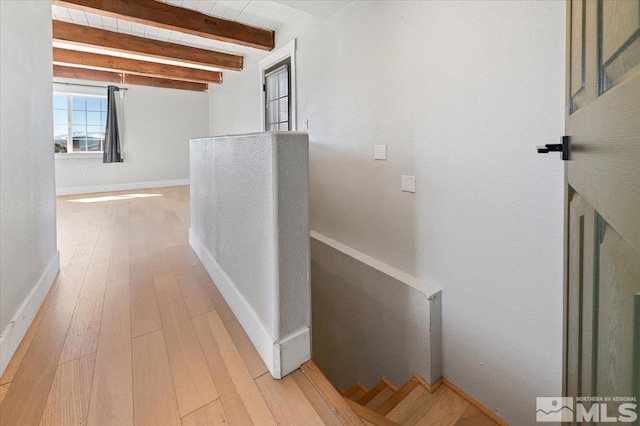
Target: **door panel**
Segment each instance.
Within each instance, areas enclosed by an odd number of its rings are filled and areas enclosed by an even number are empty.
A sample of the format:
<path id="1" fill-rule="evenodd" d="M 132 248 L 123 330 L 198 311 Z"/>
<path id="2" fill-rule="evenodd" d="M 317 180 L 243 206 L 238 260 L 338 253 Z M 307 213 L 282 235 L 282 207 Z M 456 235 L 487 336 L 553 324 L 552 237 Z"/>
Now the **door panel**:
<path id="1" fill-rule="evenodd" d="M 570 136 L 571 158 L 565 165 L 567 226 L 566 230 L 565 345 L 564 391 L 567 396 L 640 397 L 640 0 L 568 0 L 567 65 L 566 134 Z M 611 415 L 617 408 L 611 403 L 607 409 Z"/>
<path id="2" fill-rule="evenodd" d="M 570 51 L 571 62 L 570 67 L 570 81 L 571 109 L 573 113 L 585 103 L 585 74 L 586 70 L 585 63 L 585 46 L 586 42 L 585 35 L 585 28 L 586 10 L 585 6 L 586 0 L 570 0 L 571 26 Z"/>
<path id="3" fill-rule="evenodd" d="M 633 0 L 607 0 L 600 2 L 599 13 L 600 28 L 599 35 L 601 54 L 601 92 L 605 91 L 622 81 L 640 65 L 640 4 Z"/>
<path id="4" fill-rule="evenodd" d="M 598 233 L 602 236 L 597 253 L 598 257 L 597 267 L 597 298 L 596 371 L 595 396 L 629 396 L 638 395 L 638 387 L 640 383 L 640 295 L 640 254 L 635 250 L 614 230 L 604 220 L 599 219 Z"/>
<path id="5" fill-rule="evenodd" d="M 592 379 L 591 375 L 593 358 L 594 283 L 593 277 L 594 245 L 595 230 L 594 225 L 595 212 L 578 193 L 574 193 L 569 208 L 569 236 L 570 246 L 568 303 L 568 346 L 567 359 L 572 361 L 566 365 L 568 376 L 575 379 L 567 383 L 566 395 L 571 396 L 590 395 L 592 390 Z"/>

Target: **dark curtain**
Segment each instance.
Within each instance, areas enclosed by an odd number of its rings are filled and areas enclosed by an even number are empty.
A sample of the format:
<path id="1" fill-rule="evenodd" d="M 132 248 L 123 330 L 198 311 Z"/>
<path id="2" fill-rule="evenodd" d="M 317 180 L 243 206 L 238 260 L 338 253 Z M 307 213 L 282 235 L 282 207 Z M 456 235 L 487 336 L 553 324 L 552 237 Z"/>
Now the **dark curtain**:
<path id="1" fill-rule="evenodd" d="M 107 88 L 107 115 L 105 139 L 103 157 L 103 163 L 123 162 L 121 151 L 116 105 L 116 94 L 119 90 L 119 88 L 110 84 Z"/>

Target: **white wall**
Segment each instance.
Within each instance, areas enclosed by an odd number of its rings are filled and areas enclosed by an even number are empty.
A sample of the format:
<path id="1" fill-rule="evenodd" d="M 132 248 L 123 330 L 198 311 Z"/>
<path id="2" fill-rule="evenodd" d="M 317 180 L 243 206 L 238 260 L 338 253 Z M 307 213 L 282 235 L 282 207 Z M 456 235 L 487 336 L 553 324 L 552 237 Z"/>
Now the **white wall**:
<path id="1" fill-rule="evenodd" d="M 534 424 L 535 396 L 560 395 L 562 346 L 562 272 L 563 164 L 554 156 L 535 155 L 535 144 L 556 142 L 563 132 L 565 9 L 563 2 L 398 2 L 356 1 L 327 20 L 303 14 L 277 32 L 277 46 L 297 37 L 298 120 L 309 119 L 311 228 L 340 242 L 443 289 L 443 370 L 450 380 L 491 409 L 498 409 L 510 424 Z M 259 53 L 247 59 L 248 68 L 238 74 L 227 73 L 224 86 L 212 89 L 210 97 L 212 134 L 260 130 L 260 87 L 256 62 L 266 54 Z M 400 174 L 416 175 L 417 194 L 400 192 Z M 373 161 L 373 144 L 388 144 L 388 161 Z"/>
<path id="2" fill-rule="evenodd" d="M 70 158 L 60 153 L 56 160 L 56 187 L 59 194 L 86 192 L 94 192 L 122 188 L 147 187 L 150 183 L 159 186 L 188 183 L 189 173 L 189 138 L 208 136 L 208 93 L 140 86 L 120 85 L 129 89 L 122 100 L 120 129 L 124 163 L 103 164 L 101 155 L 92 154 L 88 157 Z M 53 90 L 68 93 L 106 94 L 106 89 L 101 89 L 55 84 Z M 106 85 L 107 83 L 75 81 L 82 84 Z M 73 80 L 56 78 L 56 81 L 75 82 Z M 78 166 L 83 166 L 83 171 L 78 173 Z"/>
<path id="3" fill-rule="evenodd" d="M 0 40 L 1 44 L 0 81 L 0 160 L 0 333 L 0 373 L 1 375 L 41 304 L 59 268 L 59 263 L 56 246 L 56 228 L 52 110 L 52 93 L 51 6 L 49 2 L 35 1 L 4 1 L 0 1 Z"/>
<path id="4" fill-rule="evenodd" d="M 253 342 L 272 375 L 278 379 L 298 368 L 302 363 L 310 359 L 311 345 L 309 332 L 311 308 L 310 304 L 309 249 L 308 156 L 308 135 L 301 132 L 278 132 L 192 140 L 190 149 L 191 169 L 191 215 L 190 242 L 227 302 Z"/>

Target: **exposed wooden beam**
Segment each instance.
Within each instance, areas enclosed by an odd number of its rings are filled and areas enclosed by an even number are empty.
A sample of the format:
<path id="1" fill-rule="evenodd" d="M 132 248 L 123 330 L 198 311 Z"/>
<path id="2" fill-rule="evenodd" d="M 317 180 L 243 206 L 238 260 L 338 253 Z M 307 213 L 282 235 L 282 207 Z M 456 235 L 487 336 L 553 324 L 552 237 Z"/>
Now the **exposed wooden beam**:
<path id="1" fill-rule="evenodd" d="M 191 82 L 157 78 L 130 74 L 125 74 L 123 83 L 135 85 L 152 86 L 157 87 L 178 89 L 204 92 L 208 91 L 208 85 L 204 83 Z"/>
<path id="2" fill-rule="evenodd" d="M 105 71 L 82 68 L 77 68 L 57 65 L 53 65 L 53 76 L 58 77 L 98 81 L 121 83 L 123 82 L 123 77 L 122 73 L 111 72 Z"/>
<path id="3" fill-rule="evenodd" d="M 120 83 L 125 83 L 133 85 L 137 85 L 177 89 L 204 92 L 208 91 L 208 85 L 204 83 L 166 79 L 135 75 L 83 68 L 70 67 L 58 65 L 53 65 L 53 75 L 56 77 L 71 78 L 76 79 L 98 81 Z"/>
<path id="4" fill-rule="evenodd" d="M 272 50 L 274 46 L 274 32 L 231 21 L 213 17 L 199 12 L 151 0 L 53 0 L 53 4 L 60 6 L 157 27 L 221 41 L 252 47 L 264 50 Z"/>
<path id="5" fill-rule="evenodd" d="M 209 50 L 192 47 L 109 31 L 53 20 L 53 40 L 79 45 L 98 47 L 114 51 L 144 55 L 152 57 L 179 61 L 198 65 L 214 67 L 232 70 L 243 70 L 243 57 Z"/>
<path id="6" fill-rule="evenodd" d="M 204 70 L 131 59 L 99 54 L 76 51 L 67 49 L 53 48 L 53 63 L 56 65 L 65 65 L 89 67 L 103 70 L 145 75 L 152 77 L 164 78 L 189 81 L 220 84 L 222 81 L 222 72 Z"/>

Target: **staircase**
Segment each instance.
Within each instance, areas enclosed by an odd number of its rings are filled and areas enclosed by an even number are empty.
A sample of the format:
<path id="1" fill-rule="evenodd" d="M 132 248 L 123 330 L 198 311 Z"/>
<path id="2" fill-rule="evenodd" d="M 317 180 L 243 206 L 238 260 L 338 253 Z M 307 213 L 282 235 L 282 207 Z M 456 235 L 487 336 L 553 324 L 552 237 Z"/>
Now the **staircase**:
<path id="1" fill-rule="evenodd" d="M 398 389 L 384 378 L 370 390 L 358 382 L 344 392 L 335 388 L 318 368 L 312 360 L 300 366 L 303 372 L 313 384 L 344 425 L 351 426 L 373 425 L 382 426 L 446 425 L 451 426 L 507 426 L 505 422 L 443 377 L 430 386 L 417 373 Z"/>
<path id="2" fill-rule="evenodd" d="M 382 380 L 370 390 L 358 382 L 341 394 L 351 409 L 362 421 L 366 425 L 390 426 L 397 425 L 425 425 L 486 426 L 505 425 L 503 421 L 445 379 L 440 379 L 432 386 L 426 383 L 419 375 L 415 374 L 399 389 L 386 380 Z"/>

